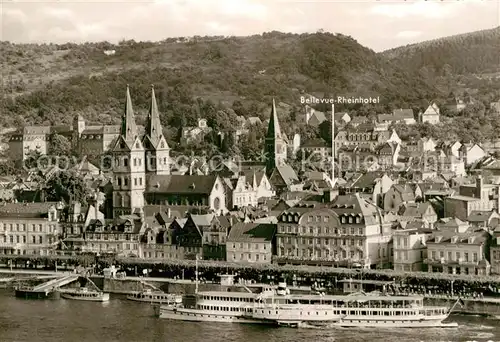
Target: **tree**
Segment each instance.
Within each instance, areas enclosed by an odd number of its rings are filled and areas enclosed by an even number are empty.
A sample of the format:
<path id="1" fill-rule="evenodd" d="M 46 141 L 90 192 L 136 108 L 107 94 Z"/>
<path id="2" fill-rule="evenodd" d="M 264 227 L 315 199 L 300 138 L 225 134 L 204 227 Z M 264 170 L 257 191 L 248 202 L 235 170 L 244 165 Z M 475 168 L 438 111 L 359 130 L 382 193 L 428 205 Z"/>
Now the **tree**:
<path id="1" fill-rule="evenodd" d="M 46 187 L 47 201 L 64 201 L 68 203 L 72 200 L 82 202 L 80 203 L 86 204 L 87 198 L 91 193 L 84 180 L 77 173 L 66 171 L 59 171 L 52 176 L 47 182 Z"/>
<path id="2" fill-rule="evenodd" d="M 64 136 L 57 133 L 52 133 L 49 137 L 50 144 L 49 145 L 48 154 L 52 156 L 69 156 L 73 154 L 74 152 L 72 149 L 71 142 Z"/>

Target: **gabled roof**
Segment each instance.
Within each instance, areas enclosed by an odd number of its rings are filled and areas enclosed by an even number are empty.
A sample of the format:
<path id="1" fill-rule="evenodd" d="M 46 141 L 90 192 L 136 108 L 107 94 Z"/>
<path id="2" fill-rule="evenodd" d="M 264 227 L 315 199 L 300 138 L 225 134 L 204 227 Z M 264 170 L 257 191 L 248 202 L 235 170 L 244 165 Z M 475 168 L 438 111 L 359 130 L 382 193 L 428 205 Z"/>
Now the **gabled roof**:
<path id="1" fill-rule="evenodd" d="M 338 196 L 336 200 L 332 204 L 330 207 L 336 214 L 341 215 L 363 215 L 366 224 L 373 224 L 380 223 L 382 219 L 381 216 L 381 209 L 371 202 L 361 197 L 359 193 L 354 193 L 356 194 L 342 195 Z"/>
<path id="2" fill-rule="evenodd" d="M 146 192 L 168 193 L 173 194 L 197 194 L 210 195 L 218 178 L 218 175 L 152 175 L 148 177 Z"/>
<path id="3" fill-rule="evenodd" d="M 291 166 L 285 163 L 284 164 L 280 164 L 276 166 L 273 172 L 278 172 L 281 177 L 287 186 L 289 186 L 298 182 L 299 182 L 299 179 L 297 175 Z"/>
<path id="4" fill-rule="evenodd" d="M 50 207 L 56 207 L 60 202 L 39 202 L 37 203 L 4 203 L 0 205 L 0 216 L 5 217 L 41 217 L 48 214 Z"/>
<path id="5" fill-rule="evenodd" d="M 355 188 L 361 188 L 359 189 L 371 188 L 376 185 L 377 180 L 383 177 L 385 173 L 381 171 L 374 171 L 372 172 L 367 172 L 360 177 L 352 183 L 353 184 L 348 187 Z"/>
<path id="6" fill-rule="evenodd" d="M 247 223 L 239 222 L 234 225 L 231 229 L 227 240 L 231 242 L 267 242 L 271 243 L 276 233 L 277 228 L 277 224 L 253 223 Z"/>

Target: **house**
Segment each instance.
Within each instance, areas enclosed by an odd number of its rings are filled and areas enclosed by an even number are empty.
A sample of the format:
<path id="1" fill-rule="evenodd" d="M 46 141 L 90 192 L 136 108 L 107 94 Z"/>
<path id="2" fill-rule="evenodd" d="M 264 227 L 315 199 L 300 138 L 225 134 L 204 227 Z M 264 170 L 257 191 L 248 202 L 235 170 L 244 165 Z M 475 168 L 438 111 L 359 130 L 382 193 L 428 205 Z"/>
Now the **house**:
<path id="1" fill-rule="evenodd" d="M 187 205 L 201 207 L 207 207 L 212 210 L 219 213 L 227 211 L 225 191 L 223 183 L 220 177 L 216 175 L 152 175 L 148 177 L 147 186 L 144 194 L 147 204 L 166 205 Z"/>
<path id="2" fill-rule="evenodd" d="M 434 236 L 427 241 L 427 257 L 428 272 L 433 272 L 453 274 L 478 275 L 484 276 L 490 274 L 491 268 L 489 261 L 489 254 L 490 234 L 482 229 L 478 230 L 469 229 L 466 232 L 460 233 L 440 231 L 435 233 Z"/>
<path id="3" fill-rule="evenodd" d="M 61 230 L 59 224 L 61 212 L 64 207 L 62 203 L 56 202 L 45 202 L 41 203 L 4 203 L 0 205 L 0 254 L 15 255 L 24 255 L 28 254 L 39 255 L 53 255 L 60 240 Z"/>
<path id="4" fill-rule="evenodd" d="M 477 210 L 484 211 L 499 210 L 500 206 L 500 185 L 492 184 L 484 184 L 482 176 L 477 176 L 475 184 L 460 186 L 458 194 L 445 198 L 445 216 L 450 217 L 457 217 L 465 221 L 473 211 Z"/>
<path id="5" fill-rule="evenodd" d="M 271 264 L 275 249 L 276 244 L 275 239 L 277 228 L 276 224 L 254 223 L 246 223 L 240 222 L 233 225 L 229 233 L 227 240 L 227 251 L 226 260 L 230 262 L 241 263 Z"/>
<path id="6" fill-rule="evenodd" d="M 432 236 L 432 230 L 426 229 L 402 229 L 402 230 L 393 230 L 393 244 L 394 254 L 393 269 L 396 271 L 408 272 L 421 271 L 425 271 L 425 266 L 424 262 L 427 258 L 427 247 L 426 243 L 428 238 Z"/>
<path id="7" fill-rule="evenodd" d="M 417 183 L 415 186 L 415 196 L 416 200 L 426 201 L 432 198 L 439 197 L 446 197 L 451 195 L 454 191 L 449 189 L 449 185 L 445 181 L 441 182 L 429 182 Z"/>
<path id="8" fill-rule="evenodd" d="M 433 228 L 435 223 L 438 221 L 438 215 L 433 207 L 430 202 L 424 202 L 422 203 L 411 203 L 405 204 L 399 209 L 398 213 L 402 220 L 408 221 L 412 221 L 417 220 L 424 223 L 425 228 Z"/>
<path id="9" fill-rule="evenodd" d="M 402 185 L 400 184 L 393 184 L 383 197 L 383 209 L 386 211 L 390 211 L 397 210 L 402 204 L 411 203 L 415 203 L 415 195 L 412 187 L 407 184 Z"/>
<path id="10" fill-rule="evenodd" d="M 198 121 L 198 125 L 196 126 L 183 127 L 182 129 L 181 136 L 181 140 L 185 142 L 186 143 L 194 142 L 199 140 L 203 138 L 206 134 L 212 131 L 212 128 L 207 125 L 207 120 L 205 119 L 199 119 Z"/>
<path id="11" fill-rule="evenodd" d="M 257 191 L 256 187 L 254 189 L 253 179 L 247 179 L 243 173 L 235 180 L 235 184 L 232 193 L 232 203 L 233 207 L 238 208 L 249 206 L 256 207 L 258 202 Z"/>
<path id="12" fill-rule="evenodd" d="M 355 128 L 362 124 L 366 124 L 370 122 L 369 121 L 368 117 L 364 116 L 352 116 L 350 122 L 351 126 Z"/>
<path id="13" fill-rule="evenodd" d="M 391 236 L 391 223 L 386 220 L 382 213 L 382 209 L 378 207 L 372 202 L 363 198 L 357 194 L 342 195 L 337 197 L 330 207 L 335 212 L 341 225 L 336 232 L 337 241 L 335 242 L 341 260 L 345 266 L 360 266 L 366 268 L 375 268 L 386 267 L 392 263 Z"/>
<path id="14" fill-rule="evenodd" d="M 436 149 L 442 150 L 446 155 L 451 155 L 457 158 L 459 158 L 462 156 L 461 151 L 462 144 L 458 141 L 441 141 L 435 146 L 433 150 Z"/>
<path id="15" fill-rule="evenodd" d="M 427 123 L 425 122 L 432 124 L 432 125 L 437 124 L 440 122 L 440 110 L 436 103 L 432 103 L 421 115 L 421 122 L 423 123 Z"/>
<path id="16" fill-rule="evenodd" d="M 480 146 L 478 144 L 472 143 L 465 143 L 461 146 L 460 151 L 461 155 L 465 158 L 466 165 L 470 165 L 483 158 L 487 155 L 486 151 Z"/>
<path id="17" fill-rule="evenodd" d="M 355 128 L 350 128 L 339 131 L 335 137 L 336 150 L 344 146 L 349 147 L 368 147 L 373 150 L 377 146 L 384 143 L 390 141 L 393 132 L 385 131 L 379 132 L 375 130 L 374 124 L 370 123 L 358 124 Z M 335 151 L 338 155 L 337 151 Z"/>
<path id="18" fill-rule="evenodd" d="M 463 111 L 466 107 L 466 104 L 462 99 L 455 97 L 445 105 L 448 111 L 455 113 L 459 113 Z"/>
<path id="19" fill-rule="evenodd" d="M 346 125 L 347 124 L 351 121 L 351 116 L 346 112 L 337 112 L 339 113 L 335 113 L 334 116 L 335 124 L 342 126 Z M 329 113 L 331 117 L 331 110 Z"/>
<path id="20" fill-rule="evenodd" d="M 86 244 L 82 247 L 82 252 L 100 253 L 111 253 L 126 257 L 143 257 L 139 238 L 143 235 L 145 226 L 144 215 L 132 215 L 123 215 L 112 220 L 106 220 L 101 218 L 97 219 L 92 219 L 87 226 L 83 235 Z"/>
<path id="21" fill-rule="evenodd" d="M 320 124 L 326 120 L 327 120 L 324 112 L 316 111 L 315 109 L 311 107 L 306 105 L 305 107 L 306 111 L 305 118 L 306 116 L 306 124 L 315 127 L 319 126 Z"/>
<path id="22" fill-rule="evenodd" d="M 267 177 L 264 169 L 251 169 L 253 170 L 243 171 L 245 175 L 246 179 L 252 179 L 252 185 L 256 192 L 256 196 L 258 201 L 263 199 L 270 198 L 276 196 L 276 192 L 274 191 L 268 178 Z"/>
<path id="23" fill-rule="evenodd" d="M 360 193 L 364 197 L 370 198 L 375 203 L 378 205 L 382 205 L 383 196 L 393 186 L 394 182 L 385 172 L 368 172 L 357 177 L 346 184 L 339 187 L 339 194 L 344 195 L 355 193 Z"/>
<path id="24" fill-rule="evenodd" d="M 323 140 L 321 139 L 315 139 L 313 140 L 307 140 L 302 144 L 301 149 L 305 156 L 310 156 L 314 154 L 313 160 L 316 160 L 316 158 L 321 158 L 321 160 L 325 160 L 332 155 L 332 146 Z"/>
<path id="25" fill-rule="evenodd" d="M 389 170 L 396 166 L 399 158 L 399 154 L 401 149 L 401 145 L 397 142 L 387 142 L 380 145 L 375 149 L 377 157 L 376 161 L 379 166 L 382 170 Z"/>
<path id="26" fill-rule="evenodd" d="M 300 204 L 285 210 L 278 216 L 277 247 L 277 263 L 282 264 L 305 264 L 309 265 L 328 264 L 335 265 L 368 267 L 372 264 L 381 263 L 384 253 L 379 246 L 379 242 L 388 242 L 389 238 L 385 236 L 381 238 L 382 229 L 381 224 L 382 220 L 379 209 L 356 195 L 339 196 L 330 208 L 322 207 L 318 204 L 310 203 Z"/>
<path id="27" fill-rule="evenodd" d="M 473 226 L 478 228 L 482 228 L 486 230 L 494 230 L 500 227 L 500 213 L 493 211 L 472 211 L 467 220 Z"/>
<path id="28" fill-rule="evenodd" d="M 377 117 L 379 123 L 385 123 L 389 124 L 396 123 L 404 123 L 408 125 L 414 124 L 417 122 L 416 121 L 414 117 L 413 109 L 395 109 L 392 114 L 379 114 Z"/>

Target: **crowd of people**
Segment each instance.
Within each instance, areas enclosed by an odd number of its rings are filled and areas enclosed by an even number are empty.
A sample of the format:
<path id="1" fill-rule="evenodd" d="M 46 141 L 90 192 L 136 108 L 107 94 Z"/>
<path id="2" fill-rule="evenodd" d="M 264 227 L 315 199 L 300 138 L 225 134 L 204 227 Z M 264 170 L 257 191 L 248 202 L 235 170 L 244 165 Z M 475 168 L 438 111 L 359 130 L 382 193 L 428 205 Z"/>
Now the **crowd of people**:
<path id="1" fill-rule="evenodd" d="M 290 286 L 318 288 L 335 291 L 342 289 L 343 283 L 347 280 L 381 281 L 390 282 L 389 290 L 395 293 L 406 294 L 418 294 L 439 297 L 479 298 L 486 297 L 500 297 L 500 278 L 464 276 L 455 276 L 443 274 L 414 272 L 399 273 L 391 270 L 369 270 L 338 268 L 313 268 L 305 266 L 295 266 L 291 267 L 274 265 L 252 266 L 232 265 L 228 263 L 214 262 L 201 262 L 198 268 L 198 281 L 218 283 L 222 274 L 234 274 L 236 283 L 240 281 L 263 284 L 276 284 L 283 278 Z M 196 268 L 193 261 L 181 260 L 174 262 L 158 264 L 152 264 L 139 260 L 127 261 L 104 258 L 97 258 L 90 264 L 83 264 L 77 260 L 69 260 L 57 263 L 57 269 L 72 269 L 79 265 L 85 266 L 88 271 L 88 275 L 97 274 L 103 274 L 105 268 L 112 265 L 129 276 L 146 275 L 150 277 L 158 277 L 174 279 L 191 279 L 194 283 L 196 276 Z M 35 260 L 27 261 L 16 260 L 11 262 L 3 260 L 4 267 L 33 267 L 40 263 Z M 54 261 L 44 261 L 45 267 L 53 268 Z"/>
<path id="2" fill-rule="evenodd" d="M 496 281 L 480 281 L 472 279 L 458 279 L 451 277 L 441 279 L 432 277 L 432 273 L 425 277 L 414 273 L 398 274 L 383 272 L 347 269 L 332 269 L 322 272 L 316 272 L 305 270 L 295 271 L 279 269 L 267 269 L 243 268 L 235 269 L 227 267 L 210 266 L 206 267 L 200 266 L 198 270 L 198 281 L 218 283 L 221 274 L 235 274 L 235 282 L 242 280 L 246 282 L 275 285 L 283 278 L 288 284 L 299 287 L 314 287 L 330 290 L 340 290 L 346 280 L 385 281 L 391 283 L 389 290 L 395 293 L 406 294 L 420 294 L 430 296 L 443 296 L 467 298 L 494 297 L 500 297 L 500 278 Z M 141 274 L 143 269 L 147 269 L 148 276 L 176 279 L 189 279 L 195 282 L 196 274 L 196 267 L 181 265 L 166 265 L 146 266 L 121 264 L 115 267 L 119 267 L 129 275 Z"/>

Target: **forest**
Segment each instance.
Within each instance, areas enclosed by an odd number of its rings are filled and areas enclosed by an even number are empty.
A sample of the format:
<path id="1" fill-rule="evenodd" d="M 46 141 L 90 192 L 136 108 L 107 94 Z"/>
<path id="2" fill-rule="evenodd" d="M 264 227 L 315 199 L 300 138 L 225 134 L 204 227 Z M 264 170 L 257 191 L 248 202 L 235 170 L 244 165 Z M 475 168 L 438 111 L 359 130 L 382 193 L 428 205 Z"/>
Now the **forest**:
<path id="1" fill-rule="evenodd" d="M 79 113 L 89 122 L 117 125 L 123 112 L 126 87 L 129 83 L 138 125 L 144 124 L 150 100 L 151 87 L 153 83 L 167 138 L 173 149 L 199 149 L 201 146 L 181 146 L 179 139 L 181 127 L 196 125 L 198 118 L 205 118 L 216 133 L 234 130 L 238 117 L 259 116 L 263 122 L 269 117 L 271 100 L 276 98 L 282 129 L 290 138 L 297 132 L 310 137 L 322 137 L 321 130 L 311 130 L 302 124 L 305 109 L 300 104 L 300 96 L 309 94 L 319 97 L 352 96 L 380 96 L 382 104 L 337 106 L 337 111 L 348 111 L 351 115 L 374 116 L 381 113 L 390 113 L 395 108 L 413 108 L 415 113 L 426 108 L 432 100 L 442 106 L 444 129 L 428 129 L 424 124 L 419 131 L 419 135 L 438 135 L 448 131 L 458 139 L 479 141 L 496 137 L 498 116 L 490 110 L 489 103 L 500 99 L 500 82 L 458 72 L 477 72 L 474 63 L 492 71 L 495 65 L 495 58 L 488 49 L 499 30 L 483 33 L 483 38 L 448 38 L 440 41 L 379 54 L 363 46 L 350 36 L 320 32 L 312 34 L 288 34 L 274 31 L 247 37 L 183 37 L 156 42 L 123 41 L 115 45 L 107 42 L 78 44 L 14 44 L 2 42 L 0 60 L 5 75 L 2 88 L 0 125 L 4 127 L 20 127 L 26 125 L 54 125 L 69 124 Z M 217 146 L 216 137 L 207 135 L 205 141 L 208 150 L 221 149 L 228 153 L 241 152 L 251 156 L 258 152 L 247 145 L 262 144 L 265 127 L 257 127 L 237 145 L 226 141 L 225 146 Z M 422 67 L 429 68 L 429 59 L 435 70 L 440 70 L 438 60 L 453 64 L 459 57 L 468 68 L 453 67 L 446 77 L 422 72 Z M 447 112 L 444 105 L 457 97 L 472 97 L 471 105 L 462 113 Z M 471 40 L 481 60 L 473 58 L 474 52 L 455 51 L 456 47 Z M 416 53 L 408 51 L 419 51 L 418 55 L 426 56 L 424 63 L 414 60 Z M 110 55 L 103 52 L 112 50 L 116 52 Z M 320 105 L 317 110 L 328 110 Z M 442 50 L 425 46 L 438 46 Z"/>

